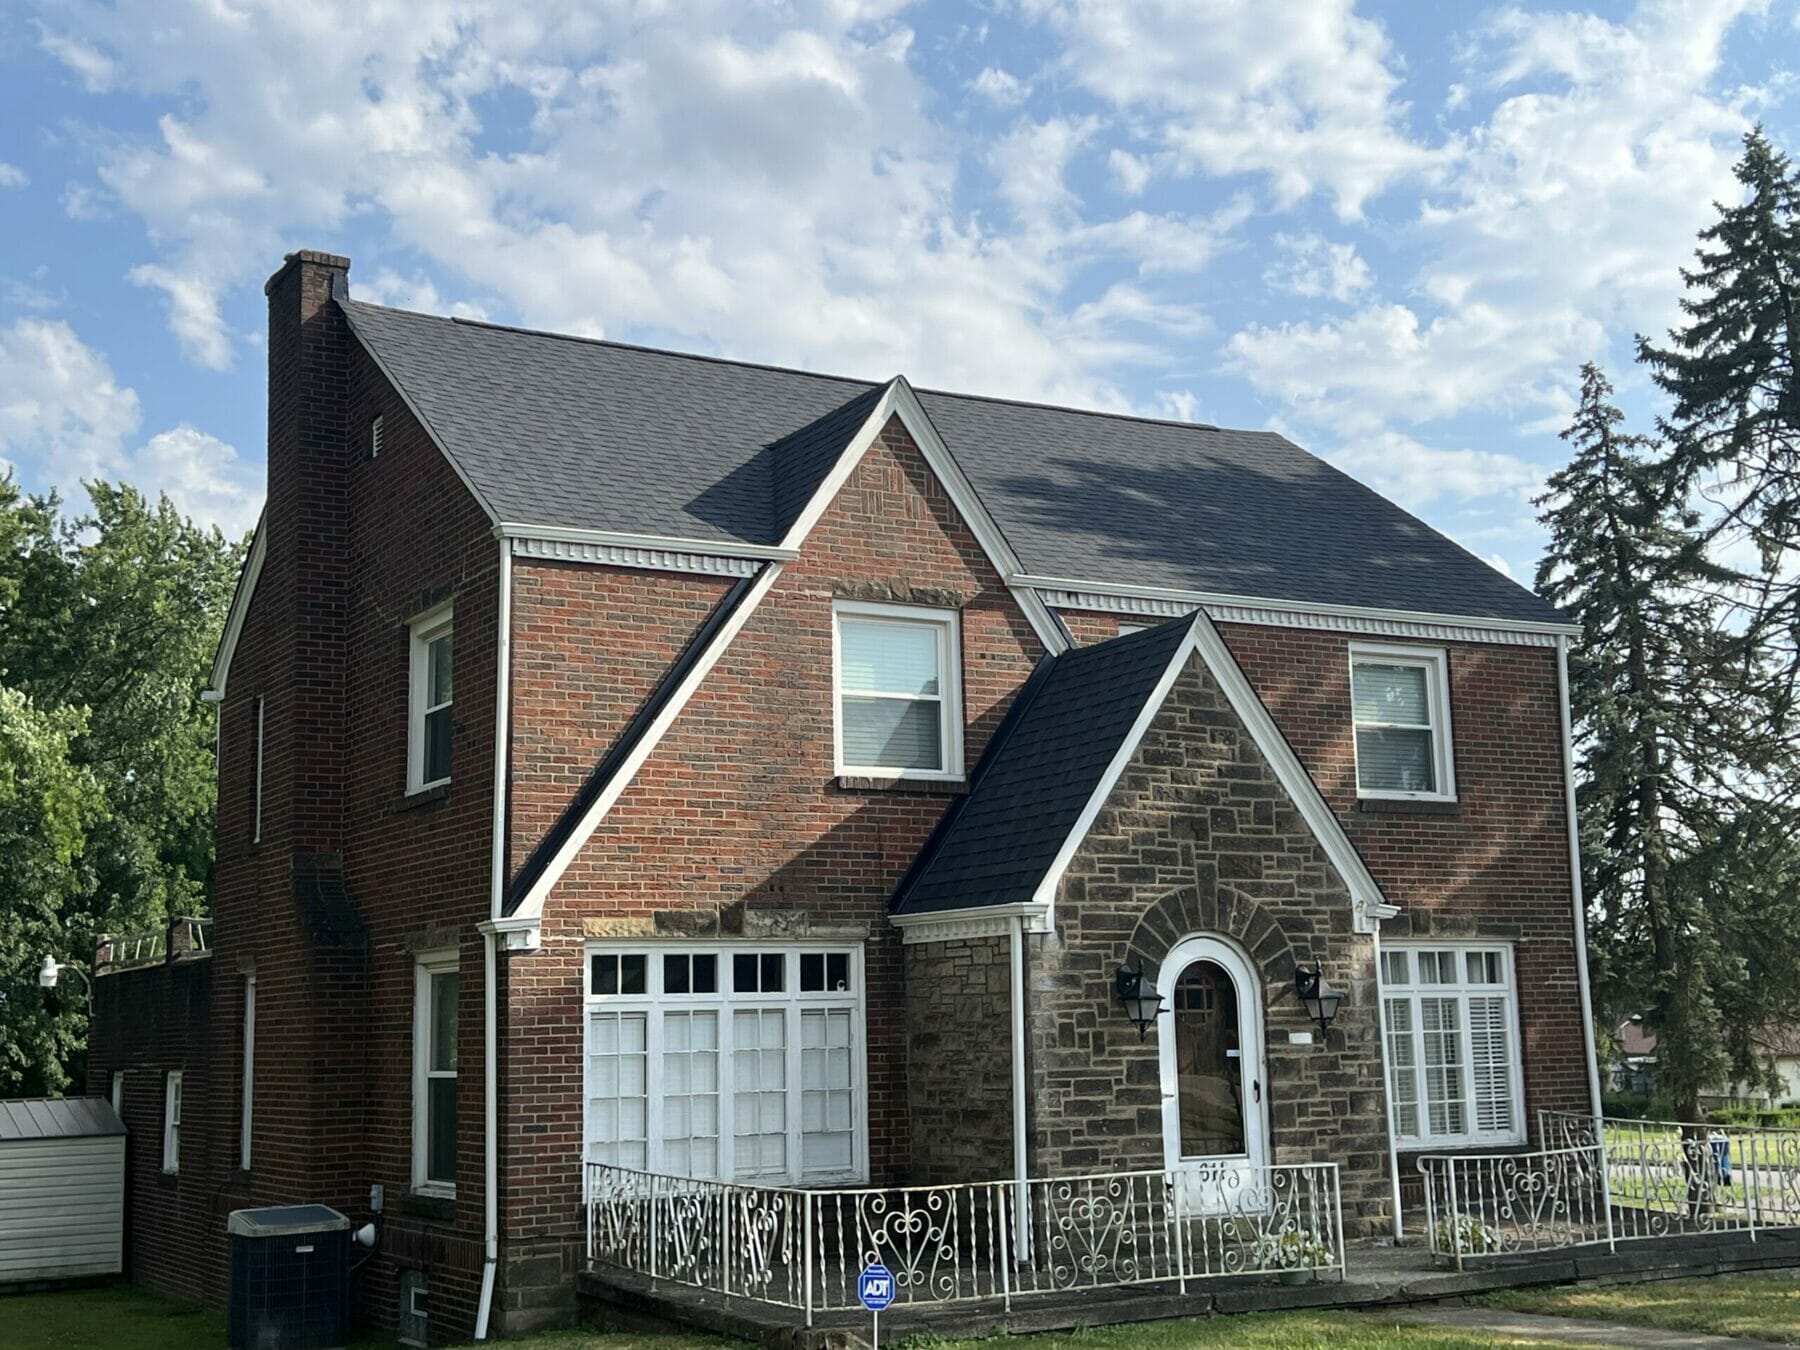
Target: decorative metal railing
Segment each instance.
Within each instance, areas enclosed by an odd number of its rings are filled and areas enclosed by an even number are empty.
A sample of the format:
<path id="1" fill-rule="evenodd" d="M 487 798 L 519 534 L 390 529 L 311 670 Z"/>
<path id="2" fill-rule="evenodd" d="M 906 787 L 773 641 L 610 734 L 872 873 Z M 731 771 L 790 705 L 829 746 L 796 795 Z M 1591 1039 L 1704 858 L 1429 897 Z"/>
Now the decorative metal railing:
<path id="1" fill-rule="evenodd" d="M 585 1166 L 588 1260 L 718 1294 L 802 1309 L 810 1325 L 814 1313 L 858 1308 L 857 1279 L 864 1266 L 879 1262 L 894 1273 L 899 1305 L 991 1300 L 1147 1283 L 1175 1283 L 1228 1275 L 1344 1270 L 1342 1211 L 1337 1166 L 1329 1163 L 1253 1167 L 1228 1164 L 1196 1171 L 1151 1171 L 923 1187 L 804 1190 L 694 1180 L 592 1163 Z"/>
<path id="2" fill-rule="evenodd" d="M 1543 1249 L 1688 1235 L 1742 1232 L 1754 1240 L 1759 1230 L 1800 1226 L 1800 1130 L 1596 1118 L 1568 1112 L 1539 1112 L 1540 1150 L 1530 1152 L 1425 1156 L 1418 1161 L 1425 1184 L 1428 1241 L 1433 1252 L 1456 1262 Z"/>

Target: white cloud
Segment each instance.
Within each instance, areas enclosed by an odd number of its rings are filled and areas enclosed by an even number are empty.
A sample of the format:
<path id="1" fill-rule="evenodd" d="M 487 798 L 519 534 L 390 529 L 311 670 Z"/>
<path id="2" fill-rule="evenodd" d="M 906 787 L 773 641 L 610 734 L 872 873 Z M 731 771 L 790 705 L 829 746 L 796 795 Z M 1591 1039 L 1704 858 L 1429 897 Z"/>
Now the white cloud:
<path id="1" fill-rule="evenodd" d="M 1283 234 L 1276 236 L 1275 243 L 1283 255 L 1264 272 L 1264 281 L 1270 288 L 1308 298 L 1324 297 L 1346 303 L 1373 284 L 1372 273 L 1353 243 L 1329 241 L 1313 232 L 1296 236 Z"/>
<path id="2" fill-rule="evenodd" d="M 232 357 L 231 339 L 220 310 L 219 298 L 213 287 L 200 277 L 180 274 L 155 264 L 141 264 L 127 274 L 133 284 L 163 291 L 167 301 L 170 328 L 180 342 L 186 355 L 197 364 L 212 370 L 224 370 L 230 368 Z"/>
<path id="3" fill-rule="evenodd" d="M 1339 467 L 1415 513 L 1445 498 L 1471 500 L 1497 496 L 1525 503 L 1543 479 L 1541 469 L 1509 454 L 1468 448 L 1438 449 L 1398 433 L 1386 431 L 1355 438 L 1330 458 Z"/>
<path id="4" fill-rule="evenodd" d="M 81 79 L 83 86 L 90 92 L 102 92 L 110 88 L 117 73 L 116 62 L 96 47 L 67 35 L 54 32 L 40 25 L 39 46 Z"/>
<path id="5" fill-rule="evenodd" d="M 1149 183 L 1154 171 L 1153 165 L 1146 159 L 1115 146 L 1108 153 L 1108 166 L 1118 187 L 1125 195 L 1134 197 L 1142 193 Z"/>
<path id="6" fill-rule="evenodd" d="M 0 189 L 11 188 L 21 188 L 29 184 L 29 178 L 25 171 L 9 163 L 0 160 Z"/>
<path id="7" fill-rule="evenodd" d="M 262 470 L 244 463 L 231 447 L 185 423 L 134 445 L 142 417 L 138 393 L 118 382 L 106 357 L 85 344 L 66 321 L 24 317 L 0 330 L 0 463 L 19 469 L 28 480 L 57 485 L 66 495 L 78 491 L 78 481 L 100 477 L 132 484 L 151 494 L 166 491 L 182 512 L 235 532 L 252 525 L 262 496 Z"/>
<path id="8" fill-rule="evenodd" d="M 1357 218 L 1366 202 L 1398 179 L 1432 170 L 1438 155 L 1409 136 L 1392 47 L 1381 24 L 1355 14 L 1354 0 L 1219 0 L 1200 7 L 1189 0 L 1149 0 L 1128 6 L 1116 0 L 1022 0 L 1022 9 L 1055 32 L 1064 46 L 1058 65 L 1070 80 L 1152 130 L 1171 173 L 1256 176 L 1266 181 L 1278 204 L 1290 205 L 1317 191 L 1331 197 L 1341 218 Z"/>
<path id="9" fill-rule="evenodd" d="M 989 66 L 984 68 L 969 85 L 972 91 L 1000 107 L 1013 107 L 1023 102 L 1029 91 L 1028 86 L 1016 76 L 998 67 Z"/>

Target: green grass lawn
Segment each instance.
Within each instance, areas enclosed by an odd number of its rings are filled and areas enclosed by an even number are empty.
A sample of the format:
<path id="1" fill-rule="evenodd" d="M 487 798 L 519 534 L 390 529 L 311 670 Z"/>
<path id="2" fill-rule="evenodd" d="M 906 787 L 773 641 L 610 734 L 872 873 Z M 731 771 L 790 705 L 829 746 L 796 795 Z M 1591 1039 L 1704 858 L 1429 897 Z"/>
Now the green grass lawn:
<path id="1" fill-rule="evenodd" d="M 1754 1338 L 1800 1345 L 1800 1277 L 1785 1273 L 1771 1276 L 1727 1276 L 1604 1287 L 1576 1287 L 1504 1291 L 1484 1296 L 1481 1302 L 1514 1311 L 1607 1320 L 1629 1325 Z"/>
<path id="2" fill-rule="evenodd" d="M 1500 1346 L 1548 1346 L 1553 1343 L 1512 1339 L 1398 1324 L 1370 1314 L 1322 1312 L 1266 1314 L 1123 1326 L 986 1342 L 955 1342 L 932 1337 L 913 1337 L 908 1350 L 1004 1350 L 1205 1350 L 1210 1347 L 1245 1347 L 1250 1350 L 1487 1350 Z M 196 1350 L 225 1345 L 223 1315 L 151 1295 L 126 1285 L 74 1291 L 0 1296 L 0 1347 L 8 1350 Z M 563 1331 L 495 1343 L 515 1350 L 739 1350 L 736 1343 L 702 1336 Z M 388 1343 L 361 1342 L 366 1348 Z"/>

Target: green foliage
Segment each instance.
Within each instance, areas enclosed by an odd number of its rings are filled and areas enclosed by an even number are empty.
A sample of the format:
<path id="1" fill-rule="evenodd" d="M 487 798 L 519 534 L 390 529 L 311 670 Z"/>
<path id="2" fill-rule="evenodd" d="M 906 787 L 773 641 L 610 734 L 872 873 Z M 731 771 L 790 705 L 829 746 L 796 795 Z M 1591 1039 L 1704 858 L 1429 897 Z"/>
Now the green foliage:
<path id="1" fill-rule="evenodd" d="M 28 497 L 5 477 L 0 492 L 0 954 L 0 1095 L 63 1090 L 79 1058 L 85 1032 L 85 1002 L 77 979 L 47 996 L 36 986 L 36 966 L 46 952 L 85 965 L 97 934 L 155 927 L 174 914 L 204 912 L 211 872 L 214 813 L 214 712 L 200 698 L 242 556 L 242 545 L 183 519 L 166 499 L 151 504 L 132 488 L 89 483 L 90 512 L 67 517 L 54 497 Z"/>
<path id="2" fill-rule="evenodd" d="M 1648 1095 L 1631 1093 L 1611 1094 L 1602 1094 L 1602 1112 L 1607 1118 L 1638 1120 L 1652 1118 L 1651 1099 Z"/>
<path id="3" fill-rule="evenodd" d="M 1789 1129 L 1800 1128 L 1800 1107 L 1789 1104 L 1776 1109 L 1766 1109 L 1749 1106 L 1730 1106 L 1715 1108 L 1708 1113 L 1708 1122 L 1714 1124 Z"/>

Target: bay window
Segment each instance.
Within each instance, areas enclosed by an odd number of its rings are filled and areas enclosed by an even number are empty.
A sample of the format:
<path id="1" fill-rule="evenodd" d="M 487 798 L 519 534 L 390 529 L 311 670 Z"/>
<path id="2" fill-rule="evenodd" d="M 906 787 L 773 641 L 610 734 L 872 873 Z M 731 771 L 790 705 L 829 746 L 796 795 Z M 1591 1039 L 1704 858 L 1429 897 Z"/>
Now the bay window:
<path id="1" fill-rule="evenodd" d="M 1391 1111 L 1397 1142 L 1404 1148 L 1435 1148 L 1453 1145 L 1505 1145 L 1525 1142 L 1525 1128 L 1516 995 L 1511 949 L 1503 946 L 1432 945 L 1385 945 L 1380 961 Z"/>
<path id="2" fill-rule="evenodd" d="M 866 1175 L 861 952 L 853 948 L 747 945 L 740 947 L 592 948 L 587 961 L 586 1156 L 589 1161 L 694 1178 L 798 1184 L 862 1180 Z"/>

